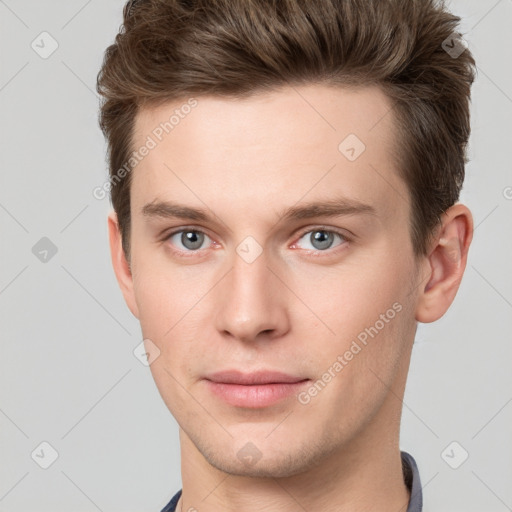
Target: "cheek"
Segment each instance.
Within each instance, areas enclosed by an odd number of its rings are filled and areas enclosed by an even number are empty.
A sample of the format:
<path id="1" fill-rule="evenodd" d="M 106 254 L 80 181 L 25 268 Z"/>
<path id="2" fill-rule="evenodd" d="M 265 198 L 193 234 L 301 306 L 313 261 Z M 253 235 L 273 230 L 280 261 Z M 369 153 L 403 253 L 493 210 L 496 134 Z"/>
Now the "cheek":
<path id="1" fill-rule="evenodd" d="M 140 265 L 134 279 L 135 295 L 139 310 L 139 319 L 143 337 L 151 340 L 158 348 L 160 352 L 159 358 L 150 366 L 157 385 L 171 390 L 180 385 L 170 377 L 169 372 L 183 384 L 196 377 L 193 366 L 204 353 L 205 348 L 205 328 L 211 324 L 208 320 L 211 316 L 209 311 L 208 292 L 212 286 L 204 272 L 194 272 L 192 267 L 187 269 L 155 264 L 146 259 L 144 265 Z"/>
<path id="2" fill-rule="evenodd" d="M 314 329 L 311 321 L 301 320 L 305 342 L 309 339 L 317 339 L 317 346 L 323 347 L 313 355 L 318 387 L 323 390 L 323 383 L 327 383 L 324 390 L 318 392 L 318 398 L 312 398 L 310 404 L 316 415 L 332 414 L 328 411 L 337 410 L 344 415 L 344 424 L 337 422 L 339 415 L 335 415 L 333 429 L 354 427 L 363 417 L 370 417 L 383 402 L 405 362 L 403 355 L 413 333 L 413 317 L 407 284 L 399 272 L 383 272 L 379 270 L 374 273 L 366 272 L 359 278 L 352 273 L 344 279 L 332 277 L 330 285 L 313 294 L 309 286 L 308 303 L 315 312 L 336 334 L 331 333 L 319 322 Z M 320 331 L 325 333 L 318 340 Z"/>
<path id="3" fill-rule="evenodd" d="M 135 298 L 139 311 L 139 318 L 143 334 L 148 337 L 158 339 L 168 336 L 177 326 L 187 322 L 189 318 L 189 312 L 193 312 L 194 304 L 198 303 L 201 296 L 204 292 L 200 286 L 205 286 L 197 278 L 187 273 L 187 269 L 172 266 L 162 258 L 157 258 L 149 251 L 139 251 L 134 257 L 134 272 L 133 277 Z"/>
<path id="4" fill-rule="evenodd" d="M 319 377 L 326 371 L 336 372 L 335 383 L 332 388 L 331 400 L 347 400 L 352 404 L 369 400 L 377 400 L 381 387 L 383 393 L 392 382 L 402 361 L 402 355 L 413 333 L 412 295 L 408 295 L 410 291 L 410 283 L 413 278 L 411 268 L 406 258 L 375 258 L 358 261 L 358 265 L 343 267 L 332 271 L 315 280 L 313 275 L 304 275 L 295 282 L 298 292 L 315 314 L 300 315 L 295 319 L 299 325 L 296 332 L 303 332 L 303 340 L 307 346 L 307 339 L 315 339 L 323 348 L 314 355 L 316 369 Z M 383 388 L 379 377 L 385 384 Z"/>
<path id="5" fill-rule="evenodd" d="M 310 309 L 309 313 L 300 317 L 306 329 L 308 324 L 316 329 L 323 326 L 326 335 L 334 339 L 345 340 L 356 335 L 367 327 L 371 326 L 396 303 L 403 304 L 409 289 L 406 262 L 395 262 L 387 265 L 382 259 L 376 258 L 372 261 L 368 260 L 324 270 L 296 273 L 291 286 Z M 393 309 L 388 316 L 393 316 Z"/>
<path id="6" fill-rule="evenodd" d="M 155 279 L 156 275 L 149 273 L 141 273 L 134 282 L 135 296 L 139 311 L 139 318 L 143 335 L 152 339 L 159 339 L 164 335 L 167 330 L 171 328 L 175 321 L 170 299 L 171 294 L 179 294 L 179 290 L 175 288 L 171 289 L 167 286 L 165 281 L 161 279 Z"/>

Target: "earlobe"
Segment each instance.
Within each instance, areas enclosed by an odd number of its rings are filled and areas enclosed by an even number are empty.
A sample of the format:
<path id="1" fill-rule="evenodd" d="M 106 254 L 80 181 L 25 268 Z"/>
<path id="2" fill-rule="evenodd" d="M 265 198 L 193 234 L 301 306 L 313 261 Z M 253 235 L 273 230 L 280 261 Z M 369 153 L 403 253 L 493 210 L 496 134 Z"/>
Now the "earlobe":
<path id="1" fill-rule="evenodd" d="M 116 214 L 113 210 L 108 217 L 108 225 L 110 249 L 113 268 L 119 285 L 123 294 L 127 306 L 135 317 L 139 319 L 139 313 L 135 297 L 132 272 L 122 247 L 122 239 Z"/>
<path id="2" fill-rule="evenodd" d="M 473 222 L 471 213 L 467 207 L 461 204 L 456 204 L 447 210 L 441 220 L 441 226 L 432 245 L 428 259 L 428 263 L 430 267 L 430 275 L 426 283 L 422 287 L 416 309 L 416 320 L 425 323 L 436 321 L 444 315 L 453 301 L 458 290 L 466 265 L 468 252 L 473 233 Z"/>

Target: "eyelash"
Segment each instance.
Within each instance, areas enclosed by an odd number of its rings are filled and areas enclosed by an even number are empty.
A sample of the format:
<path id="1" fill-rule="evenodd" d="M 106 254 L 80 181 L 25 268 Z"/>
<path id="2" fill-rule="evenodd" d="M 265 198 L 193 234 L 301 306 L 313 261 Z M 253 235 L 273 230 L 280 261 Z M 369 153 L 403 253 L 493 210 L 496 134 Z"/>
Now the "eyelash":
<path id="1" fill-rule="evenodd" d="M 327 233 L 331 233 L 339 236 L 343 241 L 332 249 L 331 248 L 324 250 L 318 250 L 304 249 L 314 257 L 320 257 L 325 254 L 332 255 L 343 249 L 347 243 L 351 242 L 351 238 L 346 235 L 345 232 L 324 226 L 317 226 L 303 231 L 297 236 L 297 241 L 304 237 L 304 235 L 318 231 L 322 231 Z M 185 226 L 165 234 L 161 241 L 169 241 L 170 238 L 176 234 L 189 231 L 206 235 L 207 237 L 211 238 L 206 232 L 198 228 Z M 203 249 L 183 251 L 178 249 L 172 248 L 173 252 L 177 253 L 185 257 L 189 257 L 194 256 L 201 252 Z"/>
<path id="2" fill-rule="evenodd" d="M 210 238 L 211 238 L 207 233 L 200 229 L 193 227 L 189 227 L 185 226 L 170 232 L 164 235 L 161 241 L 167 242 L 170 238 L 176 234 L 184 232 L 190 232 L 192 231 L 196 233 L 200 233 L 205 235 Z M 184 257 L 191 257 L 196 256 L 204 249 L 200 249 L 193 251 L 183 251 L 178 249 L 172 248 L 172 251 Z"/>
<path id="3" fill-rule="evenodd" d="M 342 239 L 339 245 L 338 245 L 333 248 L 329 248 L 325 250 L 303 249 L 307 252 L 314 257 L 321 257 L 324 255 L 329 256 L 335 254 L 341 250 L 343 250 L 345 247 L 351 240 L 349 236 L 347 236 L 345 232 L 325 226 L 315 226 L 313 229 L 309 228 L 301 232 L 297 237 L 297 241 L 304 237 L 306 234 L 315 232 L 320 231 L 330 234 L 338 235 Z"/>

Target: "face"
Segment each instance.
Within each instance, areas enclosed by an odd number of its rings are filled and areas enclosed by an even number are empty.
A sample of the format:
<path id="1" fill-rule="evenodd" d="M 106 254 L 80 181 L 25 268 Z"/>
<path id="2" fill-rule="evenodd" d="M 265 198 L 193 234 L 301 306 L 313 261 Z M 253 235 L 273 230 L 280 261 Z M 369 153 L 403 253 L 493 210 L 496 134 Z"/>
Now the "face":
<path id="1" fill-rule="evenodd" d="M 396 397 L 405 378 L 416 325 L 414 316 L 419 278 L 409 232 L 411 210 L 407 187 L 399 176 L 391 154 L 395 138 L 390 102 L 378 88 L 350 90 L 317 85 L 277 90 L 241 100 L 199 96 L 194 108 L 183 108 L 184 101 L 141 111 L 137 117 L 134 146 L 141 147 L 150 137 L 157 143 L 134 169 L 131 190 L 131 282 L 124 294 L 133 313 L 139 318 L 149 354 L 157 355 L 150 367 L 160 394 L 186 436 L 209 463 L 221 470 L 237 475 L 282 476 L 297 474 L 333 453 L 350 452 L 364 436 L 367 446 L 375 425 L 382 429 L 399 418 L 401 402 Z M 254 385 L 226 383 L 241 375 L 214 376 L 222 371 L 258 374 L 266 384 Z M 161 134 L 161 125 L 178 109 L 181 114 L 170 132 Z M 260 372 L 281 372 L 294 382 L 282 383 L 285 378 Z"/>

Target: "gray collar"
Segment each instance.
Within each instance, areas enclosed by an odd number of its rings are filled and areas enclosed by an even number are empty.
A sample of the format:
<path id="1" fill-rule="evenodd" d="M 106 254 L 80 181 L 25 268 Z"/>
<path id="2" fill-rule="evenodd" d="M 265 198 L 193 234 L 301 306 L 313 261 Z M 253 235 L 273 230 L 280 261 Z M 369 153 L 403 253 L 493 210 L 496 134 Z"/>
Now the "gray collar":
<path id="1" fill-rule="evenodd" d="M 422 512 L 423 506 L 422 488 L 418 468 L 414 459 L 408 452 L 401 451 L 402 467 L 404 476 L 404 480 L 411 494 L 411 495 L 407 512 Z"/>

